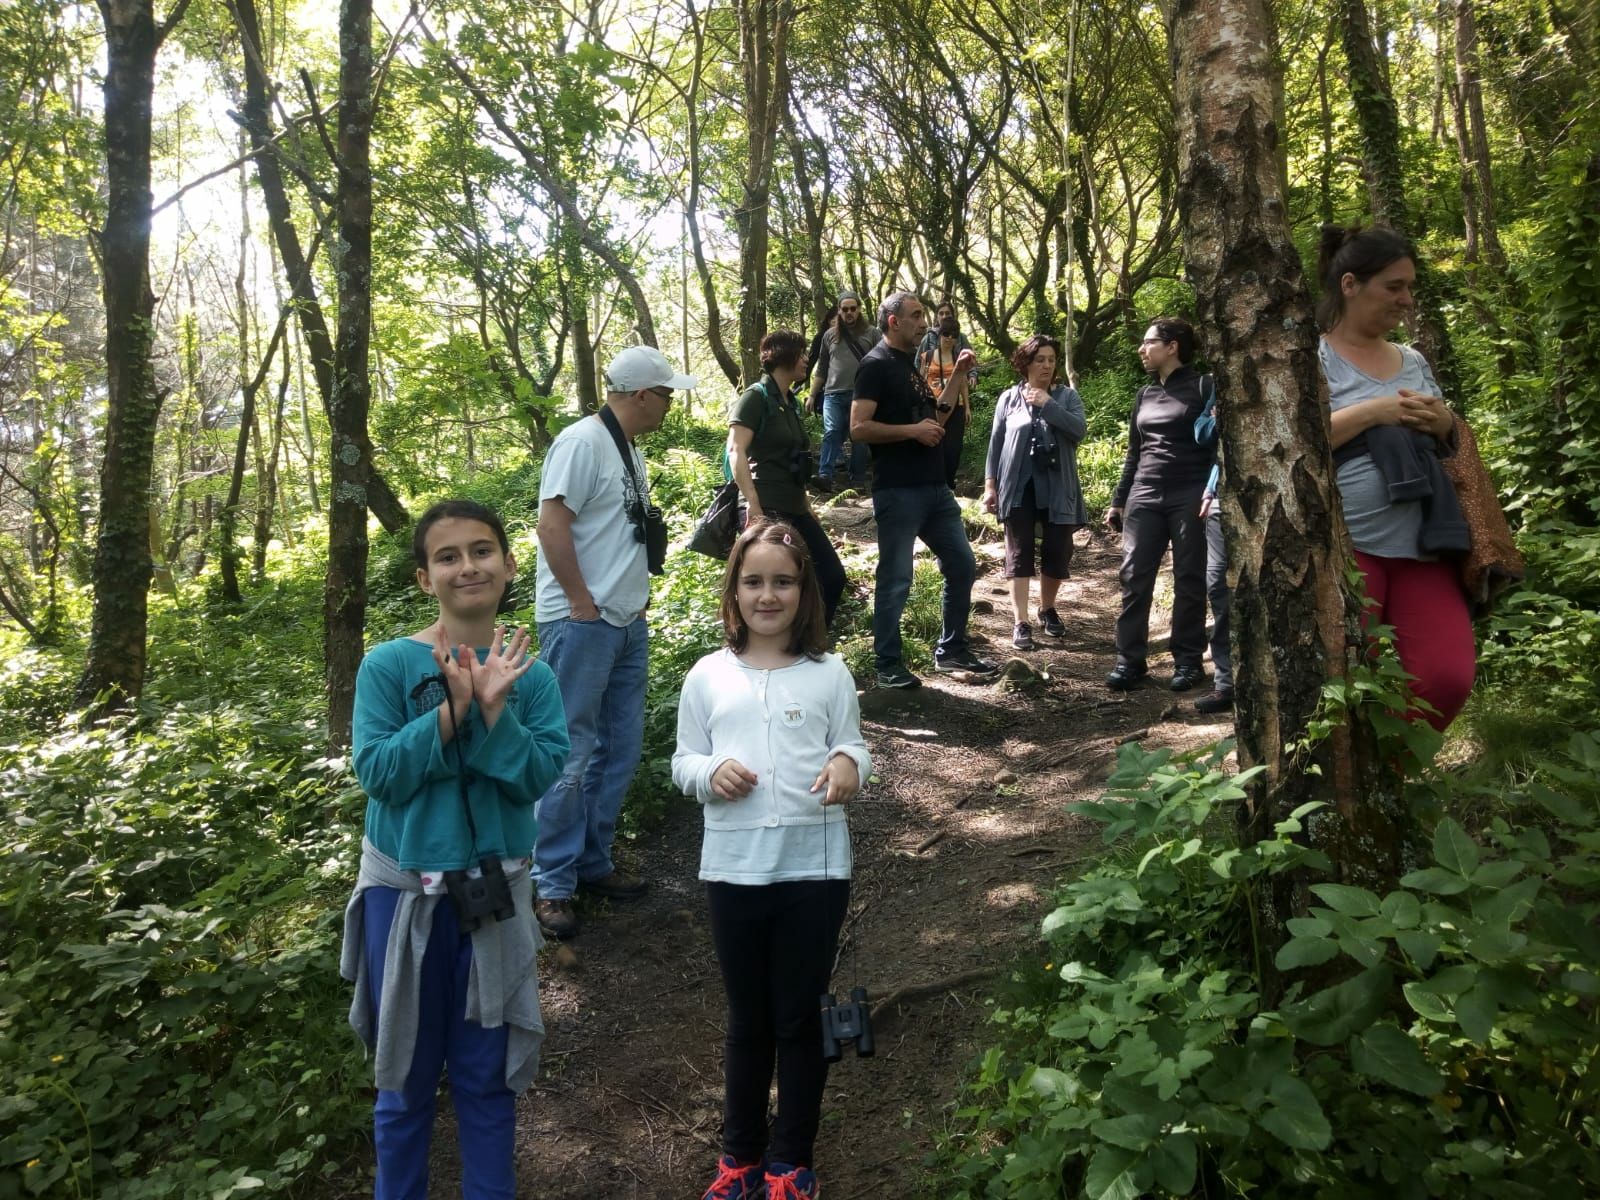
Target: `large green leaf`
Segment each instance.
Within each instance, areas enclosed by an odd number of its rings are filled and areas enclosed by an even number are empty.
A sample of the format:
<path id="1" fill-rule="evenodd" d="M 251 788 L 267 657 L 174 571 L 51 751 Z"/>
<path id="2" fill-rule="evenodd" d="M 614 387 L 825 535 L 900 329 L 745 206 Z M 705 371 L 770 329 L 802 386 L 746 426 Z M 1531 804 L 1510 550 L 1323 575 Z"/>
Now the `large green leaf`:
<path id="1" fill-rule="evenodd" d="M 1186 1196 L 1193 1190 L 1197 1166 L 1197 1147 L 1194 1135 L 1187 1133 L 1173 1133 L 1162 1139 L 1151 1152 L 1150 1160 L 1155 1172 L 1156 1183 L 1167 1192 L 1175 1196 Z"/>
<path id="2" fill-rule="evenodd" d="M 1381 963 L 1344 982 L 1318 992 L 1304 1000 L 1282 1007 L 1284 1021 L 1295 1035 L 1316 1045 L 1336 1045 L 1369 1025 L 1383 1010 L 1389 1000 L 1393 977 L 1392 969 L 1385 963 Z"/>
<path id="3" fill-rule="evenodd" d="M 1351 1041 L 1351 1063 L 1357 1071 L 1419 1095 L 1427 1096 L 1435 1094 L 1442 1089 L 1443 1079 L 1437 1070 L 1430 1066 L 1415 1041 L 1395 1025 L 1383 1022 L 1372 1026 Z"/>
<path id="4" fill-rule="evenodd" d="M 1380 902 L 1377 896 L 1363 888 L 1331 883 L 1313 884 L 1310 890 L 1337 912 L 1346 916 L 1365 917 L 1377 915 L 1380 910 Z"/>
<path id="5" fill-rule="evenodd" d="M 1433 840 L 1433 852 L 1435 860 L 1441 867 L 1465 877 L 1472 875 L 1479 863 L 1479 849 L 1462 827 L 1452 819 L 1447 817 L 1441 820 L 1436 827 Z"/>
<path id="6" fill-rule="evenodd" d="M 1324 1150 L 1331 1141 L 1331 1127 L 1315 1096 L 1303 1081 L 1294 1076 L 1281 1076 L 1273 1082 L 1269 1094 L 1270 1107 L 1259 1119 L 1261 1126 L 1292 1148 L 1306 1150 Z"/>
<path id="7" fill-rule="evenodd" d="M 1088 1166 L 1084 1182 L 1085 1194 L 1090 1200 L 1138 1200 L 1142 1190 L 1134 1180 L 1135 1171 L 1143 1157 L 1139 1152 L 1112 1145 L 1103 1144 L 1096 1151 Z"/>

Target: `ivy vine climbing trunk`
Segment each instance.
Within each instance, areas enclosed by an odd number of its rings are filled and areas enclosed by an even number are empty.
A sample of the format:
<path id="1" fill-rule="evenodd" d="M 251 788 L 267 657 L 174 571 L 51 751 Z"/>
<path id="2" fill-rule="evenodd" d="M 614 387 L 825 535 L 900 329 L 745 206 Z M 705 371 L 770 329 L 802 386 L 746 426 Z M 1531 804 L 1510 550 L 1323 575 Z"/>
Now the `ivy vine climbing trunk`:
<path id="1" fill-rule="evenodd" d="M 338 322 L 334 356 L 334 399 L 331 414 L 329 541 L 324 597 L 325 670 L 330 747 L 341 748 L 349 745 L 355 680 L 362 655 L 366 599 L 368 442 L 367 426 L 370 397 L 369 356 L 371 303 L 372 186 L 370 164 L 370 141 L 373 118 L 372 77 L 371 0 L 342 0 L 339 20 L 340 86 L 337 129 Z"/>
<path id="2" fill-rule="evenodd" d="M 92 576 L 94 595 L 89 643 L 75 698 L 95 716 L 123 707 L 141 695 L 146 669 L 149 588 L 154 565 L 150 545 L 151 479 L 157 423 L 165 393 L 157 388 L 152 362 L 154 301 L 148 269 L 152 207 L 151 182 L 151 136 L 155 62 L 161 43 L 189 3 L 179 0 L 165 24 L 157 24 L 152 0 L 100 0 L 107 45 L 104 105 L 107 205 L 101 241 L 106 329 L 107 405 L 104 455 L 101 466 L 98 529 Z"/>
<path id="3" fill-rule="evenodd" d="M 1339 25 L 1348 67 L 1348 78 L 1361 136 L 1363 164 L 1375 221 L 1413 239 L 1419 234 L 1406 203 L 1397 108 L 1371 26 L 1365 0 L 1338 0 Z M 1458 381 L 1454 349 L 1443 315 L 1438 277 L 1424 258 L 1417 261 L 1416 306 L 1411 331 L 1417 346 L 1431 362 L 1436 379 L 1451 406 L 1464 413 L 1464 401 Z"/>
<path id="4" fill-rule="evenodd" d="M 1346 724 L 1306 749 L 1305 743 L 1327 679 L 1346 675 L 1356 611 L 1341 582 L 1350 556 L 1336 489 L 1326 402 L 1316 355 L 1317 338 L 1302 269 L 1288 226 L 1275 28 L 1267 0 L 1179 0 L 1174 9 L 1171 40 L 1178 137 L 1179 206 L 1188 276 L 1197 294 L 1197 324 L 1216 369 L 1224 453 L 1223 515 L 1229 553 L 1240 766 L 1266 768 L 1250 785 L 1247 811 L 1252 834 L 1270 836 L 1275 823 L 1308 801 L 1330 805 L 1308 823 L 1308 837 L 1329 856 L 1336 878 L 1368 884 L 1399 877 L 1403 830 L 1395 787 L 1367 734 Z M 1260 899 L 1267 946 L 1285 939 L 1284 921 L 1305 910 L 1304 880 L 1289 880 Z"/>

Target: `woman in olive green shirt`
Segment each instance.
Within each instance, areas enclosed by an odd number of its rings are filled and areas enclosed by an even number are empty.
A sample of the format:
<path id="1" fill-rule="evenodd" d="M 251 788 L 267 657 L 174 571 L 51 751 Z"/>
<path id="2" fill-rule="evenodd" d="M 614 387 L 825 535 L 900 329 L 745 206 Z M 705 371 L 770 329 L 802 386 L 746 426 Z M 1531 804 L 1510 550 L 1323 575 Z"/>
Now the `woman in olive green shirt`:
<path id="1" fill-rule="evenodd" d="M 730 469 L 747 507 L 747 522 L 779 518 L 792 524 L 805 540 L 815 567 L 827 619 L 831 622 L 847 580 L 838 554 L 810 507 L 805 485 L 811 471 L 810 443 L 802 409 L 793 395 L 794 386 L 806 377 L 809 364 L 804 336 L 792 330 L 776 330 L 764 337 L 759 350 L 764 373 L 738 400 L 731 415 L 727 449 Z"/>

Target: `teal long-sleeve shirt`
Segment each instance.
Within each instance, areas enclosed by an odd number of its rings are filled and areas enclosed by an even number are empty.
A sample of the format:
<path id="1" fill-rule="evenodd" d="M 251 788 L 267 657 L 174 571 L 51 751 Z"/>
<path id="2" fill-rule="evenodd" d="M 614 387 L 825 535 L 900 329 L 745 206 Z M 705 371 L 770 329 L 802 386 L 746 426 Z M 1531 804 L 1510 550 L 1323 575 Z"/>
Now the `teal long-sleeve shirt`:
<path id="1" fill-rule="evenodd" d="M 353 711 L 354 770 L 369 799 L 365 823 L 366 839 L 408 871 L 461 869 L 476 861 L 457 782 L 457 746 L 441 742 L 437 710 L 444 697 L 443 683 L 424 684 L 438 674 L 429 644 L 404 637 L 378 645 L 366 654 L 358 674 Z M 571 747 L 555 675 L 543 662 L 535 662 L 513 687 L 492 730 L 486 727 L 475 701 L 458 717 L 469 801 L 477 834 L 477 855 L 508 858 L 530 855 L 536 838 L 535 802 L 561 773 Z"/>

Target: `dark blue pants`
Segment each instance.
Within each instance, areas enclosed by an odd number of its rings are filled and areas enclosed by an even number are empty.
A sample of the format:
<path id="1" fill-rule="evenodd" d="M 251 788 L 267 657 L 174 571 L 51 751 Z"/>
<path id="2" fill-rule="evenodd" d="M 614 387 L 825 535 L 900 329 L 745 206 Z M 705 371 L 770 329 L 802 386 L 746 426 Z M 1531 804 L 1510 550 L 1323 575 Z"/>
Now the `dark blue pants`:
<path id="1" fill-rule="evenodd" d="M 874 650 L 879 670 L 902 662 L 901 618 L 912 586 L 915 542 L 919 537 L 935 555 L 944 578 L 941 635 L 935 650 L 941 655 L 966 650 L 972 588 L 976 578 L 976 565 L 956 499 L 943 483 L 917 486 L 877 488 L 873 496 L 879 546 L 873 619 Z"/>
<path id="2" fill-rule="evenodd" d="M 437 906 L 422 966 L 418 1029 L 411 1067 L 402 1091 L 380 1090 L 374 1107 L 374 1128 L 377 1157 L 376 1200 L 426 1200 L 436 1095 L 442 1071 L 448 1069 L 462 1162 L 462 1193 L 466 1200 L 512 1200 L 515 1194 L 514 1157 L 514 1094 L 504 1085 L 508 1028 L 487 1029 L 465 1018 L 466 993 L 472 959 L 471 936 L 462 933 L 452 904 L 444 897 Z M 372 1008 L 377 1011 L 381 994 L 387 941 L 401 892 L 391 888 L 371 887 L 364 890 L 365 950 Z"/>

